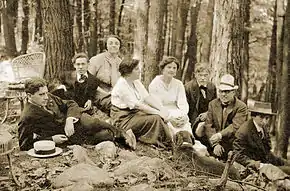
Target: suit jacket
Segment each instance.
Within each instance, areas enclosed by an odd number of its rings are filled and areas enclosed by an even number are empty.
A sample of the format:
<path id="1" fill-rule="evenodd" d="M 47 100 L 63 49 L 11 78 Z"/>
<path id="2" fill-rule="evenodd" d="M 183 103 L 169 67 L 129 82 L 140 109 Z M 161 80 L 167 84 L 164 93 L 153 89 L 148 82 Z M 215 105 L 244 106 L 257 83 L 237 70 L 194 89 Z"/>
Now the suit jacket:
<path id="1" fill-rule="evenodd" d="M 56 96 L 49 94 L 49 100 L 47 108 L 48 108 L 54 113 L 51 113 L 39 106 L 28 102 L 26 103 L 22 112 L 18 126 L 19 140 L 19 145 L 21 150 L 27 150 L 33 147 L 33 143 L 38 140 L 49 139 L 54 135 L 59 134 L 65 134 L 64 131 L 65 122 L 67 117 L 74 117 L 78 119 L 81 117 L 82 108 L 79 107 L 75 101 L 69 100 L 63 100 Z M 38 136 L 34 138 L 34 134 Z"/>
<path id="2" fill-rule="evenodd" d="M 222 138 L 221 145 L 226 149 L 231 149 L 234 138 L 236 132 L 239 128 L 247 119 L 248 114 L 248 110 L 246 104 L 237 98 L 235 97 L 234 101 L 226 107 L 225 113 L 225 117 L 223 114 L 222 104 L 219 98 L 217 98 L 213 100 L 209 103 L 209 107 L 206 121 L 205 122 L 205 132 L 207 137 L 209 138 L 214 134 L 219 132 L 222 134 Z"/>
<path id="3" fill-rule="evenodd" d="M 90 73 L 88 71 L 88 76 L 87 80 L 83 83 L 80 84 L 86 86 L 85 89 L 85 91 L 80 95 L 77 91 L 76 93 L 76 88 L 77 76 L 76 71 L 72 71 L 74 72 L 66 72 L 62 78 L 61 81 L 61 83 L 65 85 L 67 89 L 67 92 L 65 92 L 65 97 L 61 97 L 61 98 L 66 99 L 72 99 L 76 101 L 80 107 L 83 107 L 87 100 L 92 100 L 90 101 L 94 102 L 96 94 L 97 89 L 99 85 L 99 80 L 94 76 Z"/>
<path id="4" fill-rule="evenodd" d="M 264 137 L 263 139 L 260 137 L 253 121 L 253 119 L 250 119 L 242 125 L 238 131 L 237 131 L 235 136 L 236 138 L 233 145 L 235 153 L 237 154 L 236 161 L 245 166 L 249 164 L 251 160 L 259 161 L 263 163 L 270 163 L 274 165 L 280 166 L 284 165 L 284 164 L 283 160 L 278 157 L 275 156 L 270 150 L 270 148 L 271 150 L 269 133 L 265 130 L 264 131 Z"/>
<path id="5" fill-rule="evenodd" d="M 196 79 L 194 79 L 186 83 L 185 88 L 186 93 L 187 101 L 189 105 L 189 109 L 188 116 L 193 127 L 195 125 L 195 123 L 194 125 L 196 119 L 200 113 L 198 110 L 199 106 L 200 97 L 201 95 L 199 86 Z M 214 84 L 210 82 L 207 85 L 207 91 L 206 93 L 207 97 L 206 99 L 210 101 L 211 101 L 217 97 L 216 92 L 216 88 Z"/>

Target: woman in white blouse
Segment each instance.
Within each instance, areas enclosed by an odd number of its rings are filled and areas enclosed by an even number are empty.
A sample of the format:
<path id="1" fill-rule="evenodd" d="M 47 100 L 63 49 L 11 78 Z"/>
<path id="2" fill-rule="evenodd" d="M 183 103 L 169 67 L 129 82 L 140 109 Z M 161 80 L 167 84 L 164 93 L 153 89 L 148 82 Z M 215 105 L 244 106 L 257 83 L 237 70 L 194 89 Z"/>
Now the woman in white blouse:
<path id="1" fill-rule="evenodd" d="M 169 114 L 169 122 L 168 124 L 171 135 L 175 140 L 175 144 L 178 146 L 187 146 L 192 147 L 193 145 L 192 139 L 193 137 L 191 126 L 188 116 L 189 106 L 187 102 L 185 90 L 183 83 L 179 80 L 174 78 L 178 69 L 179 69 L 179 64 L 178 60 L 174 57 L 165 57 L 159 65 L 160 70 L 162 74 L 155 77 L 152 81 L 149 86 L 149 93 L 155 97 L 160 99 L 164 107 L 168 108 Z"/>
<path id="2" fill-rule="evenodd" d="M 165 131 L 167 127 L 164 121 L 168 116 L 168 112 L 165 110 L 159 110 L 160 104 L 151 99 L 147 91 L 144 86 L 139 79 L 140 71 L 139 60 L 126 59 L 121 62 L 119 67 L 119 71 L 121 75 L 113 89 L 111 93 L 111 101 L 112 105 L 111 112 L 111 117 L 115 126 L 125 129 L 132 138 L 136 137 L 139 141 L 150 144 L 157 144 L 162 142 L 160 141 L 168 141 L 168 139 L 166 140 L 167 135 Z M 136 141 L 132 147 L 132 148 L 136 148 Z"/>

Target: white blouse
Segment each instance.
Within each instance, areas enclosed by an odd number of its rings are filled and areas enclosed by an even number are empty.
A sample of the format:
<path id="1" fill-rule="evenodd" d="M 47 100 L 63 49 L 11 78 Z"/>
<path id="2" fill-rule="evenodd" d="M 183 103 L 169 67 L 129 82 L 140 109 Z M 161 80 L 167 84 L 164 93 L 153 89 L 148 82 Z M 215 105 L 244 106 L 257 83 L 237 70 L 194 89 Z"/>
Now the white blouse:
<path id="1" fill-rule="evenodd" d="M 121 76 L 118 80 L 111 93 L 111 99 L 112 105 L 113 105 L 121 109 L 129 108 L 130 109 L 134 109 L 137 103 L 141 103 L 145 101 L 144 100 L 149 94 L 148 92 L 140 80 L 135 80 L 133 83 L 134 87 L 130 86 L 126 80 L 122 77 Z"/>
<path id="2" fill-rule="evenodd" d="M 188 105 L 184 86 L 182 82 L 181 81 L 174 78 L 173 78 L 168 86 L 164 83 L 162 79 L 161 80 L 162 75 L 157 75 L 152 81 L 149 86 L 149 93 L 156 97 L 158 97 L 162 102 L 164 106 L 173 109 L 175 108 L 180 110 L 186 116 L 189 110 L 189 105 Z"/>

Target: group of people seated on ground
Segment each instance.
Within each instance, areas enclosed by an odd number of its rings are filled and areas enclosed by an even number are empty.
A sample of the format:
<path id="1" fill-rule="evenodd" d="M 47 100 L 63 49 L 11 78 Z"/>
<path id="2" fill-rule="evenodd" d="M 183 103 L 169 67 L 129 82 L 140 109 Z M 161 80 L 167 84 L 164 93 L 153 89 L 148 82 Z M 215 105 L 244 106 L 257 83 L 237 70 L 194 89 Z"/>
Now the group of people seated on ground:
<path id="1" fill-rule="evenodd" d="M 97 55 L 89 59 L 85 53 L 77 53 L 72 60 L 75 70 L 66 73 L 59 79 L 59 83 L 49 86 L 43 78 L 31 78 L 25 82 L 25 91 L 27 95 L 27 102 L 22 112 L 19 124 L 19 144 L 21 150 L 27 150 L 32 148 L 35 141 L 45 139 L 53 140 L 57 144 L 95 144 L 107 140 L 121 142 L 135 150 L 137 140 L 144 143 L 164 147 L 190 148 L 197 152 L 200 147 L 205 147 L 210 155 L 225 162 L 228 152 L 233 150 L 236 155 L 236 161 L 241 164 L 257 170 L 265 163 L 270 163 L 281 167 L 285 172 L 290 173 L 289 162 L 273 155 L 271 151 L 269 135 L 267 128 L 272 115 L 271 104 L 263 102 L 255 102 L 253 108 L 248 109 L 247 105 L 236 97 L 237 87 L 233 76 L 229 74 L 223 75 L 217 87 L 210 81 L 210 70 L 207 63 L 200 63 L 196 65 L 193 79 L 184 86 L 182 82 L 174 77 L 180 67 L 179 61 L 174 57 L 165 57 L 159 64 L 160 74 L 153 79 L 147 90 L 139 79 L 141 71 L 139 61 L 131 58 L 122 59 L 118 56 L 121 44 L 121 40 L 116 36 L 109 36 L 106 42 L 106 52 Z M 111 123 L 99 119 L 93 115 L 93 105 L 111 117 Z M 251 117 L 247 113 L 251 111 Z"/>

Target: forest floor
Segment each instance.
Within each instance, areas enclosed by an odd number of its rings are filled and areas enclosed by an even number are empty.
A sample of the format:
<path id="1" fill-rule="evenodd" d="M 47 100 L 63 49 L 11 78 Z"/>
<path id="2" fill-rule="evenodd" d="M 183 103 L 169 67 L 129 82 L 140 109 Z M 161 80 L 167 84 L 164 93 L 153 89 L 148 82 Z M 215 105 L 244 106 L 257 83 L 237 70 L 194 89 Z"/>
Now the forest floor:
<path id="1" fill-rule="evenodd" d="M 40 159 L 31 157 L 24 152 L 19 150 L 17 136 L 17 123 L 18 117 L 11 117 L 0 127 L 10 132 L 14 137 L 15 148 L 11 155 L 14 172 L 22 187 L 18 187 L 12 180 L 9 170 L 9 165 L 6 155 L 0 157 L 0 191 L 25 190 L 25 191 L 36 190 L 121 190 L 141 191 L 160 190 L 216 190 L 215 187 L 219 181 L 219 177 L 196 171 L 194 165 L 190 161 L 186 162 L 172 157 L 172 151 L 138 143 L 136 151 L 130 151 L 118 146 L 116 151 L 117 155 L 112 159 L 108 160 L 103 158 L 98 154 L 93 146 L 85 146 L 74 149 L 64 148 L 63 153 L 56 157 Z M 75 187 L 71 186 L 63 188 L 56 186 L 55 179 L 66 171 L 75 167 L 81 163 L 86 163 L 96 165 L 99 169 L 103 169 L 110 174 L 110 181 L 105 181 L 99 184 L 88 181 L 83 181 Z M 260 190 L 252 186 L 241 185 L 228 180 L 226 190 Z M 14 106 L 9 113 L 19 114 L 20 111 L 19 106 L 15 101 Z M 257 183 L 257 176 L 254 183 L 263 190 L 267 190 L 265 184 Z M 84 177 L 90 174 L 76 170 L 76 174 L 80 173 L 79 176 L 83 173 L 85 173 Z M 4 105 L 1 101 L 0 112 L 4 111 Z M 103 118 L 107 118 L 103 115 L 99 114 Z M 253 183 L 253 176 L 250 182 Z M 69 182 L 70 185 L 75 182 Z"/>

